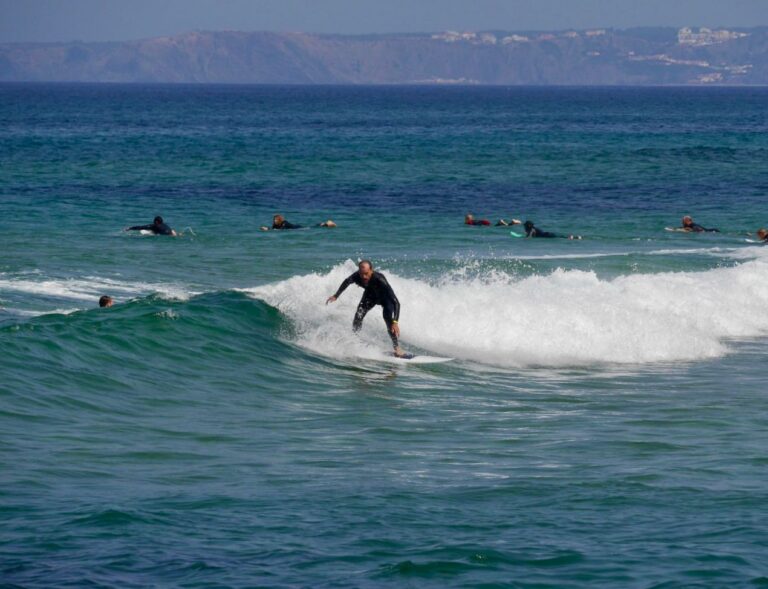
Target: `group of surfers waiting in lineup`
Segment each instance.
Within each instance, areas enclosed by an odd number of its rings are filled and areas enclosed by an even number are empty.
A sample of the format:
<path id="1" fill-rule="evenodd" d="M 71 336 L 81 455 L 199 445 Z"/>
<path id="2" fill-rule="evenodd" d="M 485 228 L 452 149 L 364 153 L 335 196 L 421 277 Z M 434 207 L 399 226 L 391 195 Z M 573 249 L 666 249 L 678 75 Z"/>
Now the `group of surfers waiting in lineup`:
<path id="1" fill-rule="evenodd" d="M 523 225 L 525 232 L 525 237 L 534 238 L 557 238 L 582 239 L 582 237 L 577 235 L 563 235 L 542 230 L 536 227 L 532 221 L 527 221 L 523 222 L 514 218 L 507 220 L 502 218 L 494 225 L 506 227 L 517 225 Z M 721 232 L 716 228 L 707 228 L 694 222 L 691 216 L 687 215 L 682 218 L 680 227 L 667 227 L 667 231 L 673 231 L 691 233 L 713 232 L 717 233 Z M 493 224 L 487 219 L 475 219 L 472 213 L 468 213 L 463 220 L 466 225 L 477 226 L 489 226 Z M 768 243 L 768 229 L 762 228 L 757 230 L 756 235 L 759 241 L 764 243 Z"/>
<path id="2" fill-rule="evenodd" d="M 125 231 L 148 231 L 155 235 L 178 236 L 180 235 L 166 223 L 161 216 L 156 216 L 151 224 L 143 225 L 138 225 L 125 228 Z M 293 224 L 289 222 L 280 214 L 276 214 L 273 218 L 273 223 L 271 229 L 275 230 L 290 229 L 302 229 L 302 225 Z M 334 228 L 338 225 L 330 219 L 315 225 L 319 227 Z M 266 226 L 261 226 L 259 230 L 267 231 L 271 228 Z"/>
<path id="3" fill-rule="evenodd" d="M 532 238 L 555 238 L 582 239 L 580 235 L 564 235 L 542 230 L 534 225 L 532 221 L 528 220 L 524 222 L 514 218 L 507 220 L 502 218 L 494 225 L 507 227 L 522 224 L 525 231 L 525 237 Z M 180 235 L 165 222 L 161 216 L 156 216 L 151 224 L 128 227 L 124 231 L 148 231 L 156 235 L 176 236 Z M 718 228 L 707 228 L 694 222 L 691 216 L 686 215 L 682 219 L 680 227 L 666 229 L 672 231 L 699 233 L 704 232 L 719 232 Z M 288 222 L 281 213 L 273 216 L 272 227 L 260 226 L 261 231 L 277 230 L 300 229 L 304 226 Z M 465 225 L 478 226 L 490 226 L 491 222 L 486 219 L 475 219 L 472 213 L 468 213 L 464 219 Z M 768 244 L 768 229 L 760 228 L 756 233 L 758 240 Z M 331 228 L 337 227 L 336 223 L 330 219 L 312 226 Z"/>
<path id="4" fill-rule="evenodd" d="M 578 239 L 582 239 L 582 236 L 572 234 L 566 235 L 562 235 L 542 230 L 536 227 L 532 221 L 528 220 L 524 223 L 518 219 L 512 218 L 508 221 L 502 218 L 494 225 L 507 227 L 517 225 L 523 225 L 525 232 L 525 237 L 532 238 L 557 238 Z M 490 226 L 491 222 L 486 219 L 475 219 L 472 213 L 468 213 L 465 217 L 464 221 L 465 225 L 478 226 Z M 514 234 L 521 237 L 523 235 Z"/>
<path id="5" fill-rule="evenodd" d="M 394 356 L 408 358 L 413 357 L 404 353 L 399 344 L 400 331 L 399 326 L 400 303 L 391 286 L 384 275 L 374 269 L 373 263 L 369 260 L 363 260 L 358 263 L 358 269 L 344 280 L 334 294 L 328 297 L 326 304 L 335 302 L 352 283 L 364 289 L 363 294 L 353 318 L 352 328 L 355 333 L 360 330 L 366 314 L 375 306 L 381 306 L 383 310 L 383 318 L 392 343 Z M 536 238 L 556 238 L 581 239 L 581 236 L 563 235 L 540 230 L 532 221 L 521 222 L 517 219 L 504 220 L 500 219 L 495 226 L 503 226 L 524 225 L 525 237 Z M 162 217 L 156 216 L 152 224 L 127 227 L 126 231 L 141 230 L 148 231 L 156 235 L 177 236 L 176 232 L 164 222 Z M 706 228 L 693 222 L 692 217 L 685 215 L 680 227 L 667 229 L 675 231 L 699 233 L 704 232 L 720 232 L 714 228 Z M 282 215 L 278 214 L 273 217 L 272 230 L 299 229 L 300 225 L 288 223 Z M 479 226 L 491 226 L 490 220 L 482 219 L 475 219 L 472 214 L 466 214 L 464 221 L 466 225 Z M 105 295 L 99 298 L 99 307 L 111 307 L 115 301 L 110 296 Z M 758 240 L 768 244 L 768 229 L 762 228 L 757 231 Z M 337 226 L 331 219 L 314 226 L 333 228 Z M 261 230 L 268 231 L 270 227 L 262 226 Z"/>

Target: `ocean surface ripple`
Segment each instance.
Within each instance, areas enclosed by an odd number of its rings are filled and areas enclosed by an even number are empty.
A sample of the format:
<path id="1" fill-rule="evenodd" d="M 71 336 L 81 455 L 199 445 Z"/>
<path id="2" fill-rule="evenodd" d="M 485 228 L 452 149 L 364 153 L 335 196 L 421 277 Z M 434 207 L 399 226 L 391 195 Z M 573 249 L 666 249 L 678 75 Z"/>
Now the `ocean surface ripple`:
<path id="1" fill-rule="evenodd" d="M 376 587 L 643 588 L 768 586 L 766 484 L 768 413 L 765 360 L 768 347 L 768 250 L 747 234 L 768 223 L 768 122 L 766 89 L 594 89 L 94 86 L 0 84 L 0 585 L 10 587 Z M 350 326 L 361 291 L 353 286 L 332 306 L 323 304 L 362 257 L 372 259 L 400 297 L 403 345 L 417 354 L 453 358 L 439 365 L 393 362 L 379 310 L 373 310 L 356 336 Z M 480 218 L 529 218 L 545 229 L 585 239 L 515 239 L 505 227 L 463 227 L 463 215 L 470 211 Z M 158 213 L 183 234 L 177 240 L 122 232 L 123 227 L 148 223 Z M 663 231 L 686 214 L 721 233 L 691 235 Z M 306 230 L 259 232 L 277 211 Z M 102 293 L 115 297 L 112 309 L 96 307 Z M 331 231 L 312 226 L 330 217 L 340 225 Z"/>

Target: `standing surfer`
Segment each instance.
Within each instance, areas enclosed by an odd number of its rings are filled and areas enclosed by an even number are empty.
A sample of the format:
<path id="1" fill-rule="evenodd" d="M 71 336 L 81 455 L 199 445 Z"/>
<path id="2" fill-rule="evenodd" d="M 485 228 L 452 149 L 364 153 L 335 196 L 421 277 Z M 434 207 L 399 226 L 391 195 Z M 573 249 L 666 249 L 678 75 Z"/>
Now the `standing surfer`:
<path id="1" fill-rule="evenodd" d="M 353 322 L 353 331 L 357 332 L 361 329 L 363 320 L 366 315 L 374 306 L 379 305 L 383 306 L 383 317 L 393 344 L 395 357 L 401 357 L 405 356 L 399 345 L 398 339 L 400 334 L 398 322 L 400 309 L 400 304 L 392 288 L 383 274 L 374 271 L 371 260 L 361 260 L 358 265 L 358 270 L 343 281 L 335 294 L 327 299 L 326 304 L 335 302 L 348 286 L 354 283 L 363 288 L 364 292 L 356 311 Z"/>

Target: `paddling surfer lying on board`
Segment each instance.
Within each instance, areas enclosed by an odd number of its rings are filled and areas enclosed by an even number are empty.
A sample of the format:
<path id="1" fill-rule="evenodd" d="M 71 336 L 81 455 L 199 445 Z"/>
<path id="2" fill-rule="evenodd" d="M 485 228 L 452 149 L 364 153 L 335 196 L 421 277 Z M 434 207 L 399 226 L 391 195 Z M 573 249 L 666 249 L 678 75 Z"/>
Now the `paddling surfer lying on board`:
<path id="1" fill-rule="evenodd" d="M 134 226 L 126 228 L 125 231 L 140 231 L 142 230 L 151 232 L 155 235 L 177 236 L 176 231 L 166 224 L 161 216 L 156 216 L 154 219 L 152 224 L 146 225 Z"/>
<path id="2" fill-rule="evenodd" d="M 272 230 L 277 230 L 300 229 L 305 228 L 301 225 L 295 224 L 288 222 L 281 214 L 275 214 L 273 218 Z M 332 228 L 338 227 L 332 219 L 316 224 L 317 227 Z M 266 226 L 261 226 L 259 230 L 266 231 L 270 230 L 270 228 Z"/>

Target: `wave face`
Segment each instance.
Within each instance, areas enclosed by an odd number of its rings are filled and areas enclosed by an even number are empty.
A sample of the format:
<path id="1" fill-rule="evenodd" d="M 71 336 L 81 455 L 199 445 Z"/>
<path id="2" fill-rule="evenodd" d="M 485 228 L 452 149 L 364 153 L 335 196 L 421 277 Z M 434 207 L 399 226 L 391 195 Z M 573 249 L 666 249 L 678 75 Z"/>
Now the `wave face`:
<path id="1" fill-rule="evenodd" d="M 93 307 L 94 302 L 103 294 L 108 293 L 116 300 L 122 302 L 138 297 L 154 294 L 168 299 L 185 300 L 195 293 L 179 285 L 139 281 L 131 282 L 94 276 L 60 278 L 43 276 L 38 273 L 0 273 L 0 292 L 7 305 L 0 316 L 0 323 L 12 321 L 18 317 L 33 317 L 55 313 L 66 314 Z"/>
<path id="2" fill-rule="evenodd" d="M 674 272 L 623 276 L 612 279 L 599 279 L 594 271 L 556 270 L 550 274 L 520 279 L 497 271 L 483 278 L 463 279 L 451 275 L 431 282 L 399 276 L 384 269 L 402 304 L 401 327 L 403 342 L 429 354 L 509 367 L 540 366 L 584 366 L 609 363 L 628 364 L 689 361 L 718 357 L 727 352 L 726 339 L 761 336 L 768 333 L 768 285 L 764 279 L 768 264 L 763 258 L 732 267 L 699 272 Z M 313 352 L 336 357 L 352 356 L 375 357 L 375 350 L 386 350 L 388 340 L 378 313 L 371 310 L 359 338 L 349 334 L 349 327 L 361 290 L 351 286 L 337 303 L 324 309 L 322 302 L 356 266 L 351 260 L 324 274 L 305 275 L 247 291 L 279 309 L 295 326 L 297 343 Z"/>

